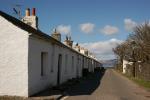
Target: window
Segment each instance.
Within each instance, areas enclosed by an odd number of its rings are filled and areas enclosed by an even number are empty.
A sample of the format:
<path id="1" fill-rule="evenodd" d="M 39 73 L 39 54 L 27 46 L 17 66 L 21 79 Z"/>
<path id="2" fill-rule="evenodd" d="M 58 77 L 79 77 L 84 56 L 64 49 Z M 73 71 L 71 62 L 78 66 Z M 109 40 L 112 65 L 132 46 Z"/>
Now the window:
<path id="1" fill-rule="evenodd" d="M 46 68 L 48 65 L 48 53 L 46 52 L 41 52 L 41 76 L 44 76 L 46 73 Z"/>

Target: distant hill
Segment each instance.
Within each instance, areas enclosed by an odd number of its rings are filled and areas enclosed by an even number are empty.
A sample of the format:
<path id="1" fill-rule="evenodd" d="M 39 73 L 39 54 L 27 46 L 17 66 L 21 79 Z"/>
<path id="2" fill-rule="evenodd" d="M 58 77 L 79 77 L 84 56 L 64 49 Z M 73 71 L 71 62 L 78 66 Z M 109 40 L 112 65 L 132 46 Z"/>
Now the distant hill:
<path id="1" fill-rule="evenodd" d="M 103 65 L 103 67 L 112 67 L 117 63 L 117 59 L 113 59 L 109 60 L 104 60 L 100 61 Z"/>

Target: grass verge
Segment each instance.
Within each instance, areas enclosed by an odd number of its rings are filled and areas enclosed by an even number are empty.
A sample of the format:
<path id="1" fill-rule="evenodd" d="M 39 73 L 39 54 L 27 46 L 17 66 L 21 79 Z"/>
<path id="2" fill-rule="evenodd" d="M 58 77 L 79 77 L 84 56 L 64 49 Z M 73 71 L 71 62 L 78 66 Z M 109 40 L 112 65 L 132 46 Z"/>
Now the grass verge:
<path id="1" fill-rule="evenodd" d="M 119 71 L 116 72 L 118 72 L 132 81 L 138 85 L 143 87 L 147 90 L 150 91 L 150 81 L 146 81 L 142 79 L 137 78 L 124 74 Z"/>
<path id="2" fill-rule="evenodd" d="M 142 79 L 131 77 L 130 78 L 130 79 L 139 85 L 144 87 L 150 90 L 150 81 L 146 81 Z"/>

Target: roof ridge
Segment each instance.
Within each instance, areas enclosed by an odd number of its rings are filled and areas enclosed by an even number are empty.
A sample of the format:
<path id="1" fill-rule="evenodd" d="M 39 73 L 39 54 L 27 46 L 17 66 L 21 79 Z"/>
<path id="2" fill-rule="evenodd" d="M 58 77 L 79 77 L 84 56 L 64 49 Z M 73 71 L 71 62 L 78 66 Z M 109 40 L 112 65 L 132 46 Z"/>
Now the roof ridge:
<path id="1" fill-rule="evenodd" d="M 30 30 L 34 31 L 38 31 L 42 32 L 39 30 L 37 30 L 30 26 L 31 25 L 26 24 L 18 19 L 0 10 L 0 15 L 15 25 L 21 28 L 22 29 L 27 31 L 30 32 Z"/>
<path id="2" fill-rule="evenodd" d="M 0 16 L 4 17 L 5 19 L 9 21 L 16 26 L 17 26 L 22 29 L 28 32 L 42 37 L 46 39 L 48 39 L 54 41 L 58 44 L 62 45 L 60 46 L 65 46 L 66 48 L 70 48 L 68 49 L 75 51 L 73 52 L 78 52 L 72 48 L 68 47 L 61 42 L 53 38 L 49 35 L 48 35 L 45 33 L 39 30 L 37 30 L 27 24 L 25 24 L 25 23 L 10 15 L 5 13 L 6 12 L 4 12 L 0 10 Z M 85 55 L 84 55 L 79 52 L 78 53 L 84 56 L 87 56 Z"/>
<path id="3" fill-rule="evenodd" d="M 12 16 L 8 14 L 7 14 L 4 12 L 0 10 L 0 16 L 4 17 L 4 18 L 16 26 L 17 26 L 22 29 L 28 32 L 28 33 L 32 33 L 40 36 L 44 36 L 50 39 L 53 39 L 55 42 L 56 40 L 52 38 L 52 37 L 45 33 L 39 30 L 35 29 L 31 26 L 27 24 Z"/>

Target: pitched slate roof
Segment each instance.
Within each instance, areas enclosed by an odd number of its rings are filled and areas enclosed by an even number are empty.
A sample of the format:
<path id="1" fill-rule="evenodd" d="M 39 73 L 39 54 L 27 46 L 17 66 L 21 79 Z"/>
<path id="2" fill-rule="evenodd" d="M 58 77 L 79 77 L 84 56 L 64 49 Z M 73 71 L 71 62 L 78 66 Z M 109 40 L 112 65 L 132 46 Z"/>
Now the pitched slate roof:
<path id="1" fill-rule="evenodd" d="M 0 15 L 10 22 L 16 26 L 17 26 L 22 29 L 28 32 L 29 33 L 35 34 L 46 38 L 49 39 L 50 39 L 56 42 L 60 42 L 56 40 L 50 36 L 46 34 L 39 30 L 37 30 L 27 24 L 26 24 L 23 22 L 5 13 L 1 11 L 0 10 Z"/>
<path id="2" fill-rule="evenodd" d="M 9 15 L 1 11 L 0 12 L 0 16 L 1 16 L 16 26 L 17 26 L 22 29 L 28 32 L 28 33 L 32 33 L 32 35 L 37 35 L 41 37 L 42 39 L 46 39 L 52 41 L 52 42 L 57 44 L 63 47 L 70 49 L 70 50 L 79 54 L 83 56 L 85 56 L 89 58 L 91 58 L 91 57 L 84 55 L 79 52 L 78 52 L 75 50 L 65 45 L 59 41 L 55 39 L 50 36 L 39 30 L 34 29 L 34 28 L 27 24 L 26 24 L 23 22 L 17 19 L 16 18 Z"/>

